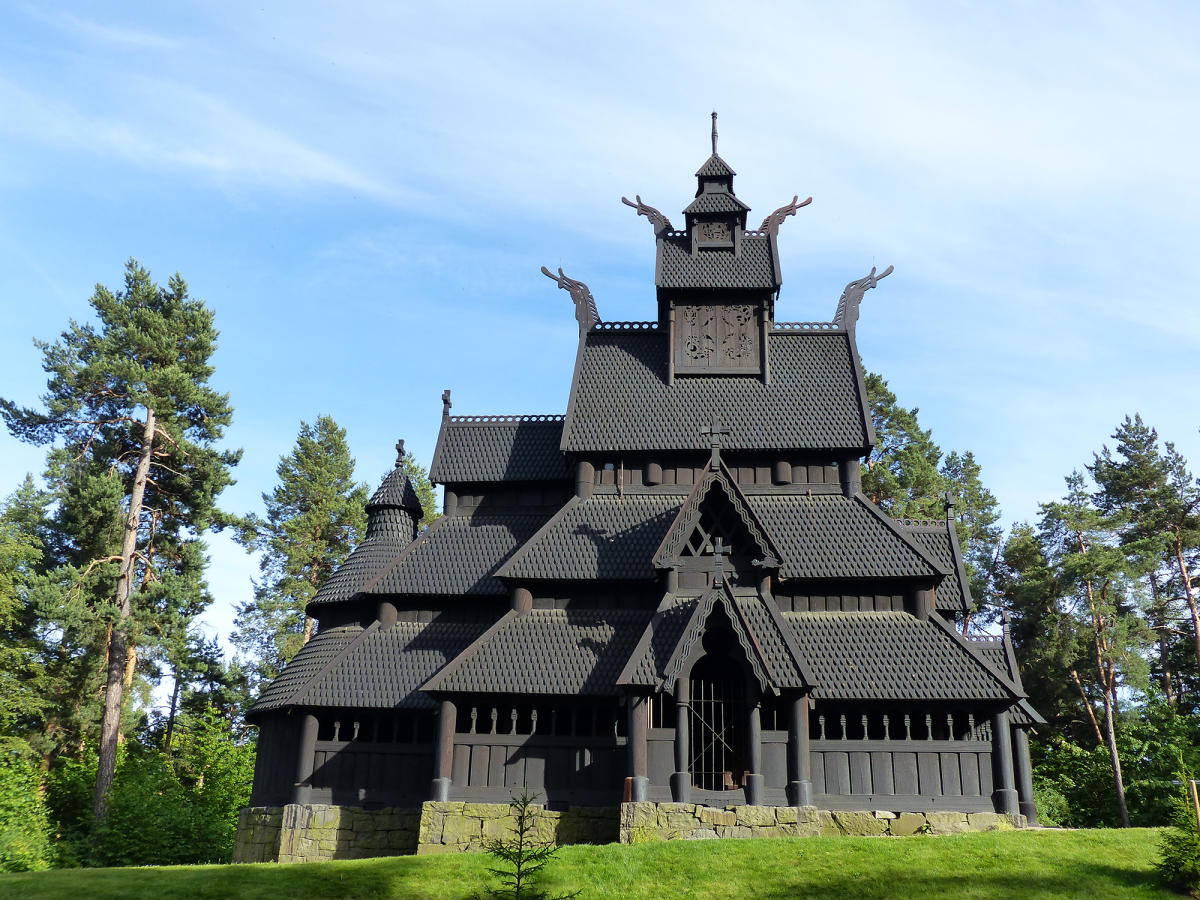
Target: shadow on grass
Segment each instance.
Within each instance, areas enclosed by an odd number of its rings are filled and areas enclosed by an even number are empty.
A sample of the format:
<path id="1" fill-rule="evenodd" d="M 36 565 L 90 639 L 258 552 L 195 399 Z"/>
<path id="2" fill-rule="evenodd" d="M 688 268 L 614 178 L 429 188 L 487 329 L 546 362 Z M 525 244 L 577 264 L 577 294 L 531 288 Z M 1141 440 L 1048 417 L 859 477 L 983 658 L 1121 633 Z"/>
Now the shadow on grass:
<path id="1" fill-rule="evenodd" d="M 824 879 L 818 885 L 799 877 L 775 882 L 756 891 L 756 897 L 774 899 L 803 897 L 818 900 L 856 900 L 920 898 L 926 900 L 944 897 L 967 898 L 1088 898 L 1092 900 L 1107 898 L 1175 897 L 1153 873 L 1141 873 L 1106 864 L 1071 861 L 1056 874 L 1015 872 L 993 873 L 965 872 L 960 875 L 933 875 L 915 872 L 908 876 L 893 873 L 846 874 Z M 881 874 L 889 875 L 886 883 L 879 878 Z"/>

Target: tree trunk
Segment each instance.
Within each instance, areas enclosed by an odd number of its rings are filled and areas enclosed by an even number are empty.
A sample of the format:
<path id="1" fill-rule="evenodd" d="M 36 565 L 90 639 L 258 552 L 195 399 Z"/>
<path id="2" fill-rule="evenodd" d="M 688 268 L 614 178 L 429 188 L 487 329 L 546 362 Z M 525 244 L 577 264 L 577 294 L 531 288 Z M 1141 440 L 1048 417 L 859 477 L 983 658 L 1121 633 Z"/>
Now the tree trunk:
<path id="1" fill-rule="evenodd" d="M 107 673 L 101 727 L 98 767 L 93 804 L 93 813 L 95 821 L 101 821 L 107 816 L 107 794 L 115 774 L 116 758 L 119 741 L 127 650 L 126 626 L 130 616 L 135 557 L 142 507 L 153 450 L 156 419 L 153 410 L 147 407 L 143 431 L 141 450 L 132 488 L 121 548 L 120 567 L 115 596 L 117 619 L 112 628 L 109 640 Z"/>
<path id="2" fill-rule="evenodd" d="M 1081 681 L 1076 671 L 1072 670 L 1070 673 L 1078 688 L 1085 709 L 1091 724 L 1093 728 L 1098 745 L 1104 741 L 1097 721 L 1094 714 L 1090 701 L 1085 692 Z"/>
<path id="3" fill-rule="evenodd" d="M 1159 591 L 1155 575 L 1152 571 L 1148 577 L 1152 592 L 1154 617 L 1160 621 L 1154 628 L 1156 634 L 1162 677 L 1164 693 L 1169 705 L 1174 707 L 1176 702 L 1169 660 L 1167 613 L 1167 609 L 1160 604 Z"/>
<path id="4" fill-rule="evenodd" d="M 1188 568 L 1184 557 L 1181 537 L 1177 532 L 1174 537 L 1174 547 L 1178 566 L 1181 575 L 1192 622 L 1196 656 L 1198 666 L 1200 666 L 1200 618 Z"/>
<path id="5" fill-rule="evenodd" d="M 1130 824 L 1123 783 L 1123 778 L 1115 734 L 1114 721 L 1114 713 L 1108 691 L 1104 691 L 1104 698 L 1106 725 L 1106 738 L 1113 772 L 1116 791 L 1118 809 L 1122 826 L 1128 828 Z"/>
<path id="6" fill-rule="evenodd" d="M 172 741 L 179 695 L 180 691 L 180 678 L 177 670 L 173 673 L 174 677 L 174 683 L 170 703 L 168 720 L 166 728 L 164 744 L 164 751 L 169 759 Z"/>
<path id="7" fill-rule="evenodd" d="M 307 644 L 313 636 L 315 625 L 315 620 L 311 617 L 306 615 L 303 633 L 303 644 Z"/>

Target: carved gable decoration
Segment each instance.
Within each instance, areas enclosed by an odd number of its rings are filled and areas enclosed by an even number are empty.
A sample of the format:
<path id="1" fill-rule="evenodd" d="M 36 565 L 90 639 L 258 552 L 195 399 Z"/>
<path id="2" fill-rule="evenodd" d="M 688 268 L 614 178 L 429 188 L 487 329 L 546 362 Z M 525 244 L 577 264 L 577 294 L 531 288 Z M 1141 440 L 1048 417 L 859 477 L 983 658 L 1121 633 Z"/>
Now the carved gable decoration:
<path id="1" fill-rule="evenodd" d="M 681 305 L 676 306 L 673 340 L 675 374 L 757 374 L 761 372 L 761 346 L 762 312 L 760 306 L 748 304 L 721 305 L 717 304 Z"/>
<path id="2" fill-rule="evenodd" d="M 721 554 L 730 554 L 728 562 L 733 571 L 748 568 L 777 568 L 780 564 L 780 554 L 764 528 L 751 509 L 726 468 L 722 464 L 719 469 L 710 471 L 692 490 L 655 555 L 655 567 L 666 568 L 679 566 L 711 569 Z"/>

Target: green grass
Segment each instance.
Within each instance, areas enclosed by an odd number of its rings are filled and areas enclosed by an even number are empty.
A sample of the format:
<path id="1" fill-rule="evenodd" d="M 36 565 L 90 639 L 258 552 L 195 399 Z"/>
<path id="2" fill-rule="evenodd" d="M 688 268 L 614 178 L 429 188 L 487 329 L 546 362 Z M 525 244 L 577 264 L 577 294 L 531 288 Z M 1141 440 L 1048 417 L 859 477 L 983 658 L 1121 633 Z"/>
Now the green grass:
<path id="1" fill-rule="evenodd" d="M 635 846 L 565 847 L 551 865 L 544 887 L 557 892 L 579 889 L 586 898 L 736 897 L 759 898 L 1042 898 L 1168 898 L 1176 896 L 1161 887 L 1153 870 L 1158 832 L 1152 829 L 997 832 L 938 837 L 884 838 L 817 838 L 660 843 Z M 491 861 L 479 853 L 450 856 L 408 857 L 295 865 L 259 865 L 70 870 L 0 876 L 0 897 L 104 899 L 109 898 L 222 898 L 465 898 L 480 894 L 490 882 L 485 870 Z"/>

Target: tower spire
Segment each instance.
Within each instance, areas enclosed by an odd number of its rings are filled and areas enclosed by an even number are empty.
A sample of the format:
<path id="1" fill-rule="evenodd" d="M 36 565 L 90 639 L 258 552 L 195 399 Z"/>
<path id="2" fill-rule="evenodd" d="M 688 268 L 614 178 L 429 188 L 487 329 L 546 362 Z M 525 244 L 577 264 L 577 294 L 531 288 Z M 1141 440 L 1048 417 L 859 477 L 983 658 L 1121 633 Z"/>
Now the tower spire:
<path id="1" fill-rule="evenodd" d="M 718 138 L 717 123 L 717 113 L 715 110 L 711 113 L 712 123 L 711 135 L 712 151 L 713 156 L 717 155 L 717 142 Z"/>

